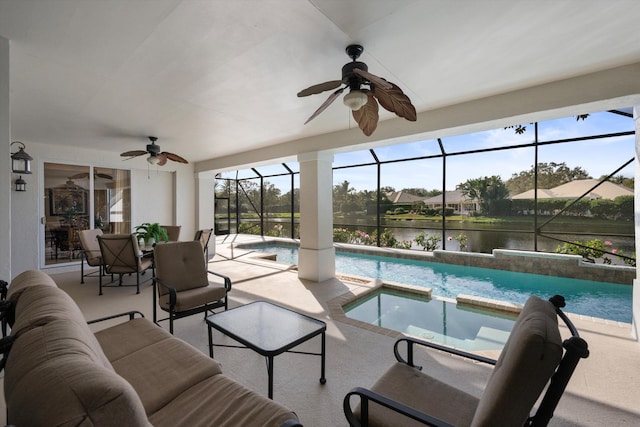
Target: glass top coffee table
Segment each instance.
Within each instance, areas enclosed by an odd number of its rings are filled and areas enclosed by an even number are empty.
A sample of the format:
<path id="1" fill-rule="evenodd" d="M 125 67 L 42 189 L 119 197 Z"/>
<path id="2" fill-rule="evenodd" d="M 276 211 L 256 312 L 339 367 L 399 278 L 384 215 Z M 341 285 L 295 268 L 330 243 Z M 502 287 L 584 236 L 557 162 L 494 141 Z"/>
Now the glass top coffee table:
<path id="1" fill-rule="evenodd" d="M 286 308 L 263 301 L 258 301 L 206 317 L 208 327 L 209 353 L 213 359 L 213 346 L 228 347 L 241 347 L 213 343 L 212 328 L 243 344 L 242 348 L 248 348 L 253 350 L 266 358 L 268 374 L 268 397 L 273 399 L 273 369 L 274 357 L 285 352 L 321 356 L 321 372 L 320 383 L 325 385 L 325 336 L 326 326 L 325 322 L 313 318 Z M 290 350 L 317 335 L 321 335 L 321 353 L 314 353 Z"/>

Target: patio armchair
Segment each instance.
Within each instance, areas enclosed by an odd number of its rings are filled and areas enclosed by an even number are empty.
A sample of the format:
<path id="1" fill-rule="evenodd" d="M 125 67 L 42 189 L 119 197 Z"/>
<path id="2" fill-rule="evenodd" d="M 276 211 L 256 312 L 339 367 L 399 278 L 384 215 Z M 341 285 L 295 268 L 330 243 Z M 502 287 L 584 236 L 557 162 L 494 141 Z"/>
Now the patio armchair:
<path id="1" fill-rule="evenodd" d="M 181 229 L 181 226 L 165 225 L 161 225 L 161 228 L 162 227 L 167 231 L 168 241 L 178 241 Z"/>
<path id="2" fill-rule="evenodd" d="M 497 361 L 489 358 L 410 337 L 401 338 L 394 344 L 394 352 L 397 362 L 369 389 L 357 387 L 351 390 L 344 398 L 343 407 L 349 426 L 410 426 L 419 425 L 442 426 L 547 426 L 580 358 L 586 358 L 589 354 L 587 344 L 579 335 L 572 323 L 560 309 L 564 304 L 564 298 L 556 295 L 547 302 L 532 295 L 525 304 Z M 495 365 L 480 399 L 422 372 L 422 368 L 414 364 L 414 349 L 419 346 L 429 347 L 479 362 Z M 565 322 L 572 336 L 562 342 L 558 326 L 558 316 Z M 535 414 L 530 416 L 533 407 L 547 385 L 549 384 Z M 352 399 L 358 403 L 354 411 L 351 406 Z M 406 359 L 401 354 L 406 344 Z"/>
<path id="3" fill-rule="evenodd" d="M 195 241 L 200 241 L 204 252 L 206 256 L 206 260 L 209 261 L 209 256 L 208 247 L 211 235 L 213 234 L 213 229 L 202 229 L 196 231 L 194 238 Z"/>
<path id="4" fill-rule="evenodd" d="M 118 286 L 134 286 L 132 285 L 123 285 L 123 274 L 136 274 L 136 294 L 140 294 L 140 275 L 145 273 L 148 268 L 153 269 L 153 258 L 150 254 L 148 255 L 143 254 L 138 245 L 137 239 L 135 234 L 104 234 L 97 236 L 100 248 L 102 261 L 102 268 L 104 273 L 113 275 L 118 273 L 119 277 Z M 112 284 L 108 285 L 103 285 L 103 275 L 101 273 L 99 283 L 99 295 L 103 295 L 102 288 L 105 287 L 116 286 Z"/>
<path id="5" fill-rule="evenodd" d="M 97 237 L 103 235 L 102 229 L 88 229 L 79 231 L 79 237 L 81 249 L 81 284 L 85 283 L 83 278 L 95 275 L 95 270 L 86 274 L 84 272 L 84 263 L 91 267 L 99 267 L 98 275 L 103 275 L 100 246 Z"/>
<path id="6" fill-rule="evenodd" d="M 154 285 L 156 289 L 153 294 L 153 318 L 155 323 L 169 319 L 169 330 L 172 335 L 174 320 L 195 314 L 204 312 L 206 317 L 208 312 L 218 308 L 223 308 L 227 311 L 228 303 L 227 293 L 231 290 L 232 284 L 229 277 L 208 270 L 201 243 L 195 240 L 182 242 L 171 242 L 156 246 L 154 251 L 155 267 Z M 170 315 L 164 319 L 158 319 L 157 310 L 158 306 Z"/>

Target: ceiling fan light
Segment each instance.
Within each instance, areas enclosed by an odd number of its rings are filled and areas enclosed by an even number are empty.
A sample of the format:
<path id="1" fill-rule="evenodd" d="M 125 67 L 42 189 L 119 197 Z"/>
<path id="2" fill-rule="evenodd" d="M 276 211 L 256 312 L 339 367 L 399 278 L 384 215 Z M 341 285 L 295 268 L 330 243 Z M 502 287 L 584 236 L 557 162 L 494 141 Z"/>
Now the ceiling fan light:
<path id="1" fill-rule="evenodd" d="M 366 94 L 359 90 L 352 90 L 344 96 L 343 101 L 344 105 L 348 107 L 354 111 L 358 110 L 368 102 L 368 98 Z"/>
<path id="2" fill-rule="evenodd" d="M 160 159 L 155 155 L 151 155 L 147 158 L 147 162 L 153 165 L 155 165 L 159 163 Z"/>

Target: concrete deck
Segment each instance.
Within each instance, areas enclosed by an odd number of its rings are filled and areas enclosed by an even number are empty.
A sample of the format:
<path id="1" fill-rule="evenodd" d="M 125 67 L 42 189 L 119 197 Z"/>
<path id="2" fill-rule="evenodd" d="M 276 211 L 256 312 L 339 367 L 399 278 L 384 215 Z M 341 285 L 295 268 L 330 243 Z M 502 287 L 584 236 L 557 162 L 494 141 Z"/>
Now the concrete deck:
<path id="1" fill-rule="evenodd" d="M 364 328 L 340 315 L 337 303 L 349 293 L 358 293 L 376 283 L 334 279 L 319 283 L 298 280 L 297 272 L 286 265 L 253 259 L 246 252 L 233 249 L 227 244 L 239 236 L 221 236 L 217 238 L 216 255 L 210 264 L 211 269 L 230 276 L 234 285 L 229 299 L 231 307 L 257 300 L 265 300 L 288 307 L 327 322 L 327 384 L 319 384 L 320 366 L 319 357 L 286 353 L 275 358 L 274 399 L 296 411 L 305 426 L 346 426 L 342 410 L 342 398 L 353 386 L 370 386 L 394 361 L 392 346 L 397 333 L 370 327 Z M 573 315 L 572 319 L 589 345 L 591 356 L 580 363 L 558 407 L 550 426 L 628 426 L 640 424 L 640 344 L 631 338 L 631 326 L 626 324 Z M 77 301 L 88 320 L 131 309 L 141 310 L 147 317 L 152 318 L 152 301 L 151 284 L 147 281 L 141 287 L 141 294 L 136 295 L 134 287 L 108 288 L 98 297 L 98 278 L 89 278 L 83 286 L 79 282 L 79 272 L 52 274 L 58 284 Z M 490 372 L 490 368 L 435 351 L 425 350 L 419 354 L 418 361 L 426 372 L 479 396 Z M 228 376 L 263 394 L 267 395 L 267 376 L 265 362 L 258 354 L 246 349 L 216 347 L 215 356 Z M 202 317 L 197 315 L 175 321 L 175 334 L 207 354 L 207 329 Z M 302 350 L 319 351 L 319 339 L 315 338 L 302 346 Z M 231 340 L 214 331 L 214 342 L 234 344 Z M 0 417 L 4 417 L 5 409 L 0 407 Z"/>

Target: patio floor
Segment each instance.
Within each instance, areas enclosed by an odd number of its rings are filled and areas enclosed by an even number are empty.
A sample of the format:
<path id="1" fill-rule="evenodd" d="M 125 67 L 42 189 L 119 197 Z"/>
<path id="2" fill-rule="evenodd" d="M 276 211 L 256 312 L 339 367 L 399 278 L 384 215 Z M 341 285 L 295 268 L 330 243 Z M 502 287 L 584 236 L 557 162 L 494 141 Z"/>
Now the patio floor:
<path id="1" fill-rule="evenodd" d="M 265 300 L 288 307 L 327 322 L 327 384 L 319 384 L 320 362 L 317 356 L 284 353 L 274 359 L 274 399 L 294 410 L 305 426 L 346 426 L 342 410 L 342 397 L 354 386 L 370 386 L 394 361 L 392 347 L 395 334 L 373 328 L 362 328 L 336 314 L 336 301 L 348 292 L 358 293 L 364 288 L 375 286 L 372 282 L 333 279 L 318 283 L 300 280 L 296 272 L 287 265 L 252 259 L 246 252 L 230 248 L 229 242 L 247 238 L 242 236 L 217 236 L 216 255 L 210 264 L 210 269 L 228 275 L 234 283 L 229 299 L 231 307 L 257 300 Z M 573 315 L 572 319 L 589 345 L 591 356 L 579 364 L 550 424 L 556 426 L 639 425 L 640 416 L 640 344 L 631 339 L 631 325 Z M 77 272 L 52 274 L 56 282 L 76 300 L 88 320 L 132 309 L 139 310 L 152 319 L 152 297 L 150 280 L 141 285 L 141 294 L 136 295 L 133 287 L 105 288 L 103 296 L 98 296 L 98 278 L 90 278 L 81 286 Z M 479 395 L 490 372 L 489 368 L 435 351 L 425 350 L 417 357 L 424 370 L 473 394 Z M 267 395 L 267 374 L 264 360 L 254 352 L 244 349 L 215 347 L 215 355 L 225 374 L 259 393 Z M 175 322 L 175 334 L 207 354 L 207 331 L 202 316 L 196 315 Z M 320 348 L 319 338 L 313 338 L 299 349 L 315 352 Z M 235 344 L 235 342 L 214 331 L 214 342 Z M 0 407 L 0 421 L 4 423 L 5 409 Z"/>

